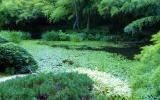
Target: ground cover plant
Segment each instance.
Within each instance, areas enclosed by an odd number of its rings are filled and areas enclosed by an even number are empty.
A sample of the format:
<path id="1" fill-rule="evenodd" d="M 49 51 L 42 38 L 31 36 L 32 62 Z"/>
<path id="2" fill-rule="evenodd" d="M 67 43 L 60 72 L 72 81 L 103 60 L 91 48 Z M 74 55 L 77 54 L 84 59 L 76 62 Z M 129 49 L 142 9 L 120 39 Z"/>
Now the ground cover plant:
<path id="1" fill-rule="evenodd" d="M 84 100 L 91 99 L 92 97 L 91 93 L 93 85 L 92 87 L 93 82 L 92 81 L 87 75 L 74 73 L 63 73 L 55 75 L 53 73 L 50 73 L 46 74 L 42 74 L 27 76 L 23 78 L 18 78 L 11 81 L 9 81 L 6 83 L 2 83 L 0 87 L 1 89 L 0 94 L 0 98 L 3 99 L 11 100 L 16 99 L 35 99 L 40 100 L 38 99 L 44 100 L 48 100 L 67 99 L 86 99 Z"/>
<path id="2" fill-rule="evenodd" d="M 117 46 L 113 43 L 97 42 L 78 42 L 80 43 L 74 42 L 55 42 L 57 41 L 48 42 L 49 44 L 49 46 L 45 44 L 42 43 L 45 41 L 24 41 L 21 45 L 29 51 L 35 58 L 39 63 L 43 71 L 44 66 L 46 66 L 46 63 L 44 62 L 48 62 L 47 65 L 47 69 L 54 68 L 54 67 L 57 68 L 65 66 L 70 66 L 70 65 L 74 67 L 81 67 L 93 69 L 106 72 L 107 71 L 111 73 L 112 72 L 115 74 L 126 74 L 124 73 L 117 73 L 115 70 L 123 72 L 125 72 L 128 70 L 130 70 L 131 66 L 133 66 L 137 64 L 138 62 L 135 61 L 133 62 L 125 58 L 124 56 L 116 54 L 116 53 L 113 54 L 108 52 L 104 50 L 104 51 L 100 49 L 100 50 L 85 49 L 85 48 L 81 50 L 82 49 L 77 49 L 75 48 L 80 48 L 84 44 L 91 48 L 99 48 L 102 46 Z M 71 48 L 63 48 L 63 43 Z M 49 47 L 54 43 L 58 45 L 58 46 Z M 119 45 L 120 48 L 123 45 Z M 107 63 L 106 61 L 107 59 Z M 127 63 L 127 67 L 126 65 Z"/>

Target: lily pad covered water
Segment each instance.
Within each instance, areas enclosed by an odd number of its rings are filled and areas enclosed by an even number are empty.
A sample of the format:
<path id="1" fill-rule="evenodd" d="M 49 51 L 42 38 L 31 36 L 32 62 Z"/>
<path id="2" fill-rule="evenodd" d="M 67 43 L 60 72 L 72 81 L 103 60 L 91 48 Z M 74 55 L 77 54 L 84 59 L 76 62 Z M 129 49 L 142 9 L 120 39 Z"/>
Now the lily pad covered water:
<path id="1" fill-rule="evenodd" d="M 128 75 L 127 73 L 131 68 L 132 66 L 137 65 L 138 62 L 126 59 L 120 55 L 115 54 L 107 52 L 102 51 L 84 50 L 86 51 L 81 50 L 71 49 L 67 49 L 59 47 L 51 47 L 47 45 L 43 45 L 39 44 L 38 45 L 39 41 L 25 41 L 21 43 L 21 46 L 28 50 L 34 57 L 37 61 L 39 65 L 39 67 L 38 71 L 52 71 L 61 70 L 64 68 L 65 71 L 67 66 L 67 69 L 74 68 L 80 67 L 87 68 L 100 71 L 107 72 L 111 73 L 117 76 L 125 77 L 129 78 L 131 76 L 126 76 Z M 69 43 L 68 44 L 69 46 Z M 100 44 L 99 45 L 100 47 Z"/>

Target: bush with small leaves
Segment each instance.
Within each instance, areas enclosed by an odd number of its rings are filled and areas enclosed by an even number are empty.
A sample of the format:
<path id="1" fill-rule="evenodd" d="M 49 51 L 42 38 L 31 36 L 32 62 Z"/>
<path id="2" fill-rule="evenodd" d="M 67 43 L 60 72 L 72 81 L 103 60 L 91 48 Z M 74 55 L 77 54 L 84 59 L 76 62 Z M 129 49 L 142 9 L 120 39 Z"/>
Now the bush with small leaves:
<path id="1" fill-rule="evenodd" d="M 64 33 L 63 31 L 59 30 L 58 33 L 60 42 L 61 41 L 65 41 L 69 40 L 69 34 Z"/>
<path id="2" fill-rule="evenodd" d="M 4 37 L 5 38 L 9 41 L 11 42 L 18 43 L 22 40 L 25 40 L 30 38 L 31 37 L 29 33 L 18 31 L 0 31 L 0 36 Z"/>
<path id="3" fill-rule="evenodd" d="M 69 36 L 65 33 L 60 30 L 58 31 L 50 31 L 46 32 L 42 35 L 42 39 L 49 41 L 65 41 L 69 40 Z"/>
<path id="4" fill-rule="evenodd" d="M 42 36 L 42 39 L 49 41 L 54 41 L 59 40 L 59 37 L 56 31 L 47 31 L 49 32 L 45 32 Z"/>
<path id="5" fill-rule="evenodd" d="M 92 96 L 91 93 L 93 85 L 93 82 L 87 75 L 75 73 L 62 73 L 56 74 L 50 73 L 46 74 L 38 73 L 40 74 L 26 76 L 21 78 L 18 78 L 7 81 L 3 83 L 1 83 L 0 88 L 1 89 L 0 94 L 0 99 L 3 100 L 3 99 L 8 100 L 13 100 L 17 99 L 24 100 L 22 99 L 29 100 L 87 100 L 91 99 Z"/>
<path id="6" fill-rule="evenodd" d="M 83 37 L 79 36 L 81 35 L 77 33 L 71 33 L 73 34 L 69 34 L 70 41 L 79 42 L 83 40 Z"/>
<path id="7" fill-rule="evenodd" d="M 37 68 L 38 67 L 36 62 L 33 58 L 24 48 L 20 47 L 17 45 L 13 43 L 3 43 L 5 44 L 0 44 L 0 71 L 3 72 L 13 72 L 9 74 L 13 74 L 24 73 L 29 73 L 34 72 Z M 14 70 L 14 72 L 12 71 L 9 70 Z"/>

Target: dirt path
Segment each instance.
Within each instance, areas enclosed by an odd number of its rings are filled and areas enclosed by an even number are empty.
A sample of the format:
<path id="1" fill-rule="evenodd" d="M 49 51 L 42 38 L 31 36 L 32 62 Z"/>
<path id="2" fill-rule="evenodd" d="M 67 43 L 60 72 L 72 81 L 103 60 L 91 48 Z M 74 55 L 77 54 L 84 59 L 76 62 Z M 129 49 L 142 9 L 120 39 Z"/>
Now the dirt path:
<path id="1" fill-rule="evenodd" d="M 9 76 L 0 78 L 0 83 L 3 82 L 7 81 L 8 80 L 20 77 L 23 77 L 27 75 L 12 75 L 14 76 Z"/>

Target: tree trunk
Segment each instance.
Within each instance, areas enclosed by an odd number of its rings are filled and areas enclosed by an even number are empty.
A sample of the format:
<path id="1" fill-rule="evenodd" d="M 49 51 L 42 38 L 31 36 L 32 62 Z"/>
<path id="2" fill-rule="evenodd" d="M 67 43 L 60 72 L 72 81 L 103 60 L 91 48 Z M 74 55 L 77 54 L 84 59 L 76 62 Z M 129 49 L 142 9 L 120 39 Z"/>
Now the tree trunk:
<path id="1" fill-rule="evenodd" d="M 90 13 L 88 13 L 87 22 L 87 27 L 86 28 L 88 32 L 90 29 Z"/>
<path id="2" fill-rule="evenodd" d="M 79 21 L 78 10 L 76 0 L 74 0 L 74 4 L 75 12 L 75 21 L 73 25 L 73 29 L 77 29 L 75 28 L 79 29 Z"/>

